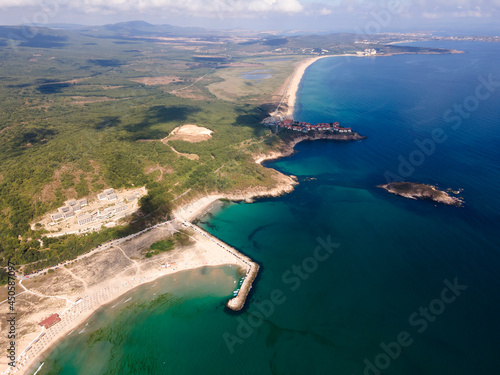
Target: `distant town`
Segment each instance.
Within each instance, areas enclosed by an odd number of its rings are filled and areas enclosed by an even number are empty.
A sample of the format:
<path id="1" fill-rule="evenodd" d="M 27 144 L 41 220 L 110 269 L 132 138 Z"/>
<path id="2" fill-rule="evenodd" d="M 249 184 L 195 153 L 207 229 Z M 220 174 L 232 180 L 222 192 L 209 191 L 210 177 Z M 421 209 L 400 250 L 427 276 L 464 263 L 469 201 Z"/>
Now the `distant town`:
<path id="1" fill-rule="evenodd" d="M 320 123 L 313 125 L 307 122 L 301 122 L 288 118 L 282 119 L 276 116 L 272 116 L 265 119 L 262 123 L 270 127 L 281 128 L 299 132 L 308 133 L 306 132 L 312 131 L 340 133 L 352 133 L 352 129 L 339 125 L 339 122 L 325 123 Z"/>

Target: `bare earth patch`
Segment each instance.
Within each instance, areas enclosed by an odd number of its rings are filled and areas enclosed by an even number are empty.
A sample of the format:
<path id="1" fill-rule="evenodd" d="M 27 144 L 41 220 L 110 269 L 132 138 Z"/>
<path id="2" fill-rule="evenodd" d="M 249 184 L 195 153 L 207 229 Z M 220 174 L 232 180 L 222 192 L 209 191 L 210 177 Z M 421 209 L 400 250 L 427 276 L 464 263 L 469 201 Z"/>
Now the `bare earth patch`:
<path id="1" fill-rule="evenodd" d="M 163 141 L 165 143 L 169 140 L 178 140 L 196 143 L 209 140 L 213 131 L 207 128 L 202 127 L 192 124 L 188 124 L 183 126 L 175 128 L 168 137 L 164 138 Z"/>
<path id="2" fill-rule="evenodd" d="M 207 128 L 202 127 L 192 124 L 188 124 L 183 126 L 175 128 L 168 136 L 161 140 L 165 145 L 171 140 L 176 140 L 185 141 L 193 143 L 196 143 L 209 140 L 212 136 L 213 131 Z M 199 160 L 199 156 L 195 154 L 189 154 L 178 152 L 172 145 L 168 145 L 172 150 L 176 154 L 187 158 L 191 160 Z"/>
<path id="3" fill-rule="evenodd" d="M 174 153 L 175 153 L 179 156 L 182 156 L 187 158 L 191 160 L 199 160 L 199 155 L 195 154 L 182 153 L 177 151 L 173 146 L 169 145 L 168 145 Z"/>
<path id="4" fill-rule="evenodd" d="M 152 173 L 159 170 L 160 174 L 158 178 L 157 181 L 161 181 L 163 179 L 163 175 L 173 173 L 174 170 L 171 168 L 170 167 L 168 168 L 163 167 L 158 164 L 155 166 L 150 166 L 146 168 L 145 173 L 148 174 Z"/>

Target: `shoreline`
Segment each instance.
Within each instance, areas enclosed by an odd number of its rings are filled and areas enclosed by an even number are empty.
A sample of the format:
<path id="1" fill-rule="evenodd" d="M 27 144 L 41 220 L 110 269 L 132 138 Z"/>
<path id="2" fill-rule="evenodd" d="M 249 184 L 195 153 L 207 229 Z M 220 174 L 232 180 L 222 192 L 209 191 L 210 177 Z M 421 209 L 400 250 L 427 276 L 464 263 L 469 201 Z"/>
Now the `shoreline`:
<path id="1" fill-rule="evenodd" d="M 296 95 L 298 90 L 304 74 L 308 67 L 317 61 L 324 58 L 331 57 L 335 57 L 338 55 L 327 55 L 323 56 L 319 56 L 300 61 L 297 66 L 294 72 L 284 95 L 287 106 L 286 115 L 293 117 L 295 103 L 296 101 Z M 341 54 L 337 56 L 342 56 Z"/>
<path id="2" fill-rule="evenodd" d="M 408 54 L 459 54 L 464 53 L 464 51 L 456 50 L 448 50 L 445 52 L 399 52 L 385 53 L 367 56 L 350 53 L 335 55 L 326 55 L 318 56 L 299 61 L 295 70 L 291 77 L 290 81 L 283 96 L 282 104 L 286 103 L 287 109 L 282 111 L 285 115 L 293 118 L 295 104 L 297 97 L 297 93 L 304 74 L 309 66 L 310 66 L 319 60 L 324 58 L 341 57 L 384 57 Z M 406 43 L 404 42 L 395 42 L 390 44 Z M 278 111 L 280 106 L 277 107 Z"/>
<path id="3" fill-rule="evenodd" d="M 229 263 L 227 264 L 223 264 L 211 266 L 201 266 L 193 268 L 180 269 L 174 272 L 159 275 L 148 278 L 135 284 L 130 285 L 130 287 L 119 292 L 88 311 L 80 312 L 81 315 L 75 321 L 56 332 L 56 336 L 52 340 L 47 346 L 37 353 L 33 359 L 29 358 L 23 362 L 23 367 L 26 367 L 25 372 L 21 368 L 19 374 L 28 374 L 35 370 L 37 366 L 43 364 L 42 360 L 55 350 L 58 345 L 68 336 L 92 317 L 96 312 L 102 308 L 106 308 L 130 292 L 141 286 L 152 283 L 165 276 L 169 276 L 181 272 L 199 269 L 206 267 L 216 267 L 235 264 Z M 68 320 L 61 317 L 62 319 L 60 324 Z M 0 374 L 9 374 L 12 372 L 1 372 Z M 42 330 L 42 333 L 47 331 L 49 330 Z M 72 312 L 72 314 L 79 312 Z M 58 328 L 57 325 L 53 326 Z"/>
<path id="4" fill-rule="evenodd" d="M 297 99 L 297 94 L 300 84 L 305 73 L 308 67 L 316 62 L 321 59 L 327 58 L 340 57 L 374 57 L 389 56 L 384 54 L 378 55 L 366 56 L 354 54 L 344 53 L 346 54 L 332 55 L 326 55 L 318 56 L 299 61 L 297 66 L 291 78 L 283 97 L 287 107 L 286 111 L 287 112 L 283 111 L 286 115 L 293 118 L 295 104 Z"/>
<path id="5" fill-rule="evenodd" d="M 133 261 L 131 265 L 118 274 L 101 280 L 83 292 L 47 295 L 36 290 L 37 285 L 28 287 L 35 290 L 25 292 L 17 297 L 20 303 L 33 293 L 41 297 L 47 304 L 36 311 L 35 315 L 30 317 L 31 323 L 39 321 L 54 313 L 59 314 L 62 321 L 47 329 L 31 324 L 31 332 L 17 340 L 16 367 L 7 366 L 7 362 L 2 363 L 1 374 L 29 374 L 70 333 L 85 322 L 98 310 L 109 305 L 122 297 L 128 292 L 142 285 L 154 282 L 160 278 L 184 271 L 200 269 L 206 267 L 235 266 L 248 275 L 255 267 L 249 258 L 236 251 L 232 253 L 222 241 L 206 236 L 203 230 L 194 225 L 189 236 L 194 240 L 194 244 L 176 250 L 174 262 L 170 263 L 168 257 L 173 255 L 163 253 L 140 262 Z M 121 247 L 116 248 L 112 247 L 107 251 L 126 254 Z M 75 268 L 79 266 L 85 268 L 84 262 L 74 264 L 70 272 L 77 273 Z M 66 300 L 65 305 L 57 304 L 54 300 Z M 241 305 L 237 304 L 234 309 L 236 311 L 244 306 L 244 300 Z M 248 278 L 248 290 L 250 290 L 252 279 Z M 160 233 L 156 237 L 164 237 L 164 233 Z M 21 283 L 34 280 L 30 279 L 21 281 Z M 128 244 L 134 248 L 134 243 Z M 141 241 L 140 235 L 136 240 Z M 135 267 L 136 272 L 131 274 Z M 99 252 L 99 257 L 104 256 Z M 19 289 L 25 286 L 21 284 Z M 96 263 L 100 260 L 94 259 Z"/>
<path id="6" fill-rule="evenodd" d="M 234 258 L 222 257 L 214 258 L 211 253 L 210 259 L 197 264 L 180 264 L 173 268 L 159 269 L 156 273 L 150 271 L 150 275 L 140 277 L 138 280 L 131 276 L 124 278 L 117 276 L 112 277 L 95 286 L 94 295 L 88 294 L 81 303 L 74 303 L 61 314 L 62 321 L 53 327 L 58 330 L 52 332 L 52 337 L 46 342 L 44 347 L 38 350 L 34 357 L 20 358 L 22 364 L 19 373 L 26 374 L 35 370 L 35 366 L 56 347 L 67 335 L 87 321 L 96 311 L 109 305 L 130 291 L 138 287 L 155 281 L 160 278 L 184 271 L 199 269 L 206 267 L 218 267 L 228 265 L 234 265 L 246 272 L 243 283 L 240 288 L 239 293 L 229 300 L 226 305 L 230 309 L 237 312 L 243 308 L 254 281 L 258 274 L 260 266 L 250 258 L 229 246 L 191 222 L 209 212 L 216 202 L 225 199 L 233 201 L 247 201 L 261 197 L 276 197 L 291 192 L 297 183 L 295 176 L 287 176 L 278 172 L 284 179 L 278 182 L 276 187 L 270 188 L 251 189 L 245 192 L 228 194 L 214 194 L 202 197 L 180 207 L 174 211 L 175 221 L 180 220 L 182 224 L 198 232 L 197 241 L 205 240 L 211 242 L 224 251 L 233 253 Z M 331 139 L 339 141 L 350 141 L 367 138 L 357 134 L 336 136 L 318 133 L 313 136 L 309 135 L 300 135 L 286 142 L 282 150 L 254 156 L 254 161 L 259 164 L 267 161 L 289 156 L 294 153 L 294 148 L 299 142 L 326 139 Z M 96 298 L 96 304 L 90 304 L 86 301 Z M 42 329 L 37 338 L 47 330 Z M 31 340 L 31 350 L 35 346 Z M 4 372 L 0 374 L 8 374 L 12 372 Z"/>
<path id="7" fill-rule="evenodd" d="M 183 271 L 199 269 L 205 267 L 217 267 L 227 265 L 234 265 L 247 272 L 238 294 L 227 302 L 227 307 L 234 311 L 242 310 L 253 283 L 258 273 L 259 265 L 246 256 L 231 248 L 234 252 L 232 259 L 227 253 L 221 257 L 211 257 L 200 263 L 186 263 L 170 268 L 151 270 L 147 270 L 136 277 L 129 276 L 124 278 L 116 275 L 102 281 L 94 286 L 93 294 L 88 293 L 82 301 L 77 300 L 70 305 L 66 304 L 64 311 L 60 313 L 62 321 L 47 330 L 43 329 L 36 337 L 30 332 L 31 338 L 25 340 L 30 351 L 24 351 L 18 356 L 20 367 L 16 367 L 18 374 L 27 374 L 31 371 L 70 333 L 86 321 L 99 309 L 107 306 L 138 286 L 153 282 L 162 277 L 170 275 Z M 193 226 L 194 232 L 198 231 L 198 242 L 203 240 L 217 243 L 219 250 L 224 249 L 224 243 L 190 222 L 208 213 L 214 203 L 223 199 L 234 201 L 250 201 L 256 198 L 280 196 L 291 192 L 298 183 L 295 176 L 288 176 L 276 171 L 276 185 L 271 188 L 259 186 L 249 188 L 243 191 L 226 194 L 211 194 L 190 201 L 176 208 L 173 213 L 174 221 L 179 219 Z M 348 141 L 366 138 L 355 133 L 355 135 L 334 136 L 317 134 L 313 136 L 309 135 L 301 135 L 285 141 L 282 149 L 264 154 L 254 155 L 254 161 L 258 164 L 268 161 L 292 155 L 297 144 L 303 141 L 322 139 L 332 139 L 340 141 Z M 312 58 L 302 62 L 295 71 L 286 93 L 288 105 L 288 112 L 293 112 L 297 91 L 303 76 L 307 68 L 319 59 L 346 55 L 329 55 Z M 8 374 L 13 373 L 13 368 L 9 367 L 0 374 Z M 52 313 L 58 309 L 52 308 Z M 42 315 L 49 312 L 42 311 Z M 231 253 L 226 247 L 225 251 Z M 153 257 L 153 261 L 159 261 Z M 147 261 L 141 264 L 147 265 Z"/>
<path id="8" fill-rule="evenodd" d="M 54 295 L 46 298 L 62 298 L 68 300 L 64 309 L 60 307 L 48 308 L 37 311 L 38 315 L 48 316 L 52 313 L 59 313 L 62 321 L 47 330 L 43 328 L 38 332 L 31 332 L 17 342 L 18 346 L 25 348 L 17 357 L 15 368 L 8 367 L 4 368 L 7 363 L 3 363 L 1 374 L 12 374 L 16 369 L 18 374 L 29 374 L 40 361 L 56 348 L 59 343 L 71 332 L 84 323 L 99 309 L 105 307 L 120 298 L 128 292 L 142 285 L 153 282 L 162 277 L 172 275 L 179 272 L 198 269 L 205 267 L 216 267 L 228 265 L 234 265 L 247 272 L 239 293 L 228 301 L 226 306 L 230 309 L 237 312 L 245 306 L 246 298 L 259 271 L 259 265 L 246 256 L 234 250 L 241 259 L 227 255 L 216 257 L 210 256 L 210 259 L 206 259 L 194 264 L 180 264 L 172 268 L 160 269 L 155 271 L 149 270 L 136 277 L 131 276 L 125 277 L 117 275 L 104 280 L 93 287 L 82 301 L 78 302 L 77 296 L 69 296 L 63 297 Z M 190 202 L 179 207 L 173 213 L 174 221 L 179 219 L 193 225 L 198 233 L 197 240 L 205 244 L 202 240 L 213 242 L 208 236 L 212 237 L 218 242 L 224 244 L 224 242 L 210 235 L 190 222 L 200 217 L 209 211 L 215 202 L 225 199 L 233 201 L 247 201 L 254 198 L 263 197 L 276 197 L 291 192 L 297 183 L 293 176 L 287 176 L 278 172 L 278 183 L 274 188 L 256 187 L 239 193 L 225 194 L 212 194 Z M 267 155 L 262 155 L 255 159 L 257 163 L 288 155 L 278 152 Z M 139 240 L 157 230 L 162 230 L 159 227 L 134 238 L 130 241 Z M 94 253 L 95 257 L 99 256 L 116 248 L 112 246 L 108 249 L 98 253 Z M 153 257 L 152 262 L 161 263 L 159 258 Z M 69 298 L 74 300 L 68 308 Z M 84 262 L 76 262 L 68 265 L 77 265 Z M 43 276 L 37 276 L 36 281 Z M 223 247 L 218 243 L 219 249 Z"/>

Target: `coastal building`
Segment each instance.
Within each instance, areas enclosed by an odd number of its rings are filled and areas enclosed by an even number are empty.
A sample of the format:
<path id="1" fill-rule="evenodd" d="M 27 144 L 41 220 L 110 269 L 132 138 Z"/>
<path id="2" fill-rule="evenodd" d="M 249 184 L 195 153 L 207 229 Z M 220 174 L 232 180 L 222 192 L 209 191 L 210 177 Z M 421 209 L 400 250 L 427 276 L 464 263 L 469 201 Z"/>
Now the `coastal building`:
<path id="1" fill-rule="evenodd" d="M 58 214 L 52 214 L 51 217 L 53 223 L 70 218 L 75 216 L 75 213 L 81 211 L 83 207 L 88 205 L 87 199 L 83 199 L 79 200 L 72 199 L 67 201 L 66 201 L 64 206 L 58 208 Z M 107 200 L 107 194 L 106 197 Z"/>
<path id="2" fill-rule="evenodd" d="M 360 51 L 356 52 L 357 55 L 364 56 L 370 56 L 378 54 L 376 53 L 378 52 L 374 49 L 365 49 L 364 51 Z"/>
<path id="3" fill-rule="evenodd" d="M 58 211 L 63 214 L 71 211 L 72 210 L 71 207 L 67 206 L 63 206 L 63 207 L 58 208 Z"/>
<path id="4" fill-rule="evenodd" d="M 129 202 L 134 201 L 138 199 L 139 195 L 137 194 L 134 194 L 130 195 L 124 198 L 128 201 L 126 202 Z"/>
<path id="5" fill-rule="evenodd" d="M 51 217 L 52 221 L 55 222 L 59 221 L 64 219 L 64 215 L 62 213 L 58 213 L 56 214 L 52 214 Z"/>
<path id="6" fill-rule="evenodd" d="M 122 212 L 127 210 L 127 208 L 128 208 L 126 204 L 117 204 L 115 207 L 116 214 L 117 213 Z"/>
<path id="7" fill-rule="evenodd" d="M 340 126 L 339 122 L 325 123 L 320 123 L 313 125 L 307 122 L 299 121 L 295 121 L 289 118 L 281 120 L 274 116 L 270 116 L 276 120 L 276 126 L 282 128 L 294 131 L 306 133 L 310 131 L 328 132 L 343 133 L 352 133 L 351 128 L 347 128 Z M 266 121 L 267 119 L 261 122 L 267 126 L 270 126 L 270 121 Z"/>
<path id="8" fill-rule="evenodd" d="M 105 200 L 111 201 L 114 200 L 118 199 L 117 195 L 115 194 L 114 189 L 110 188 L 103 191 L 103 193 L 98 194 L 98 199 L 102 201 Z"/>
<path id="9" fill-rule="evenodd" d="M 52 315 L 46 319 L 40 322 L 39 325 L 46 328 L 47 329 L 51 327 L 61 321 L 61 319 L 57 313 Z"/>
<path id="10" fill-rule="evenodd" d="M 79 225 L 84 225 L 92 222 L 96 220 L 96 215 L 94 214 L 90 214 L 86 213 L 78 216 L 77 219 Z M 98 210 L 97 212 L 99 212 Z"/>

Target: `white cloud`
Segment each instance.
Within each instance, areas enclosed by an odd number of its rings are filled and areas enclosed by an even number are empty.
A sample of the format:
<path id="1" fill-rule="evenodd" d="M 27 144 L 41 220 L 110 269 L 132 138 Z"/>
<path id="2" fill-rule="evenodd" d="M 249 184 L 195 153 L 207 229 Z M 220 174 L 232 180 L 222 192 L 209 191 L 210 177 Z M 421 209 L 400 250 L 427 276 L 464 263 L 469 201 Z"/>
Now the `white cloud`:
<path id="1" fill-rule="evenodd" d="M 320 10 L 320 14 L 323 15 L 328 15 L 332 13 L 332 10 L 327 8 L 323 8 Z"/>
<path id="2" fill-rule="evenodd" d="M 81 22 L 99 23 L 119 20 L 142 19 L 153 22 L 166 20 L 170 23 L 177 24 L 206 22 L 214 27 L 222 26 L 218 20 L 227 19 L 227 23 L 236 26 L 239 19 L 255 20 L 255 25 L 282 15 L 296 15 L 285 19 L 296 22 L 299 16 L 301 24 L 316 27 L 317 22 L 330 22 L 330 25 L 348 24 L 354 22 L 360 23 L 385 10 L 397 8 L 397 12 L 390 12 L 402 19 L 433 19 L 496 18 L 500 16 L 500 0 L 0 0 L 0 20 L 7 23 L 16 22 L 42 14 L 48 14 L 51 22 L 69 22 Z M 14 22 L 12 15 L 20 15 Z M 245 23 L 246 27 L 252 27 L 250 23 Z M 284 17 L 278 17 L 284 23 Z M 43 19 L 42 15 L 36 19 Z"/>
<path id="3" fill-rule="evenodd" d="M 290 14 L 302 12 L 303 7 L 298 0 L 0 0 L 0 9 L 16 7 L 30 7 L 34 6 L 42 8 L 45 5 L 53 8 L 54 6 L 77 10 L 85 13 L 102 12 L 110 13 L 131 12 L 147 13 L 148 12 L 167 12 L 171 14 L 179 14 L 189 16 L 246 16 L 259 15 L 267 13 L 281 13 Z"/>
<path id="4" fill-rule="evenodd" d="M 37 5 L 38 1 L 36 0 L 0 0 L 0 8 L 19 7 L 28 6 L 32 6 Z"/>

